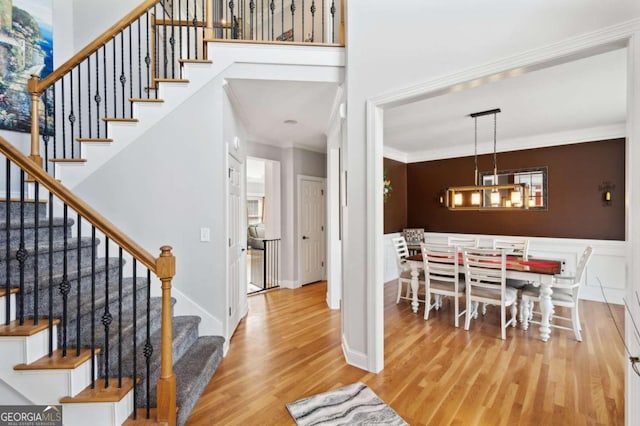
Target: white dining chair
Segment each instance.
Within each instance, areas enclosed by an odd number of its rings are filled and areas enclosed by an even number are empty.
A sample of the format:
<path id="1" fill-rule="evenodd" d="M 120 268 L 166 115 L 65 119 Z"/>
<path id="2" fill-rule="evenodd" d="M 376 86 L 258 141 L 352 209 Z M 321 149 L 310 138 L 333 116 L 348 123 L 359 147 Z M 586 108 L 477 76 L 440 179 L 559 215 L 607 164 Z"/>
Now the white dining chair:
<path id="1" fill-rule="evenodd" d="M 493 241 L 493 249 L 502 249 L 506 251 L 507 255 L 512 255 L 520 257 L 527 261 L 529 254 L 529 239 L 508 239 L 494 238 Z"/>
<path id="2" fill-rule="evenodd" d="M 401 299 L 406 300 L 412 300 L 411 285 L 411 271 L 405 259 L 409 256 L 409 252 L 405 238 L 401 236 L 392 238 L 392 242 L 396 255 L 396 262 L 398 273 L 398 286 L 396 303 L 399 303 Z M 421 270 L 419 277 L 419 284 L 424 284 L 424 272 Z M 419 303 L 425 301 L 418 298 L 418 299 Z M 406 283 L 406 291 L 405 293 L 404 286 Z"/>
<path id="3" fill-rule="evenodd" d="M 461 237 L 449 236 L 446 243 L 450 246 L 455 246 L 459 248 L 466 247 L 479 247 L 479 242 L 478 238 L 474 237 Z"/>
<path id="4" fill-rule="evenodd" d="M 507 239 L 495 238 L 492 243 L 494 249 L 503 249 L 508 256 L 515 256 L 520 257 L 525 260 L 527 260 L 529 256 L 529 240 L 525 238 L 517 239 L 519 238 L 511 238 Z M 516 279 L 507 279 L 507 286 L 514 288 L 520 293 L 524 287 L 532 283 L 527 281 Z M 524 310 L 521 302 L 520 317 L 520 321 L 524 322 Z M 483 308 L 483 314 L 486 314 L 486 304 Z M 521 295 L 519 294 L 519 298 L 521 301 Z"/>
<path id="5" fill-rule="evenodd" d="M 550 327 L 573 331 L 577 341 L 582 342 L 579 309 L 579 294 L 581 286 L 584 284 L 586 268 L 590 260 L 593 253 L 593 248 L 589 245 L 584 251 L 581 256 L 576 267 L 576 273 L 572 276 L 566 276 L 558 275 L 554 276 L 554 282 L 552 288 L 553 292 L 551 296 L 551 300 L 554 307 L 558 306 L 570 309 L 571 313 L 571 317 L 560 316 L 554 313 L 551 318 Z M 526 310 L 523 314 L 524 320 L 522 323 L 522 328 L 527 331 L 529 323 L 540 324 L 540 320 L 533 320 L 533 315 L 540 315 L 540 312 L 534 312 L 534 303 L 540 301 L 540 288 L 529 285 L 522 290 L 522 308 Z M 552 323 L 553 319 L 571 323 L 571 327 Z"/>
<path id="6" fill-rule="evenodd" d="M 516 318 L 517 310 L 517 294 L 516 289 L 506 286 L 506 254 L 504 250 L 473 248 L 463 248 L 463 255 L 466 283 L 466 307 L 465 330 L 469 330 L 471 318 L 477 316 L 477 307 L 479 303 L 500 306 L 501 314 L 501 339 L 506 340 L 506 330 L 509 325 L 515 327 L 517 322 Z M 511 319 L 506 319 L 506 308 L 511 307 Z"/>
<path id="7" fill-rule="evenodd" d="M 426 293 L 425 298 L 426 304 L 424 316 L 425 321 L 429 319 L 429 314 L 432 309 L 439 310 L 442 305 L 442 297 L 454 297 L 454 323 L 455 327 L 459 327 L 459 317 L 465 314 L 466 310 L 460 311 L 460 298 L 464 295 L 465 287 L 464 279 L 460 279 L 459 268 L 458 248 L 454 246 L 431 244 L 422 243 L 421 249 L 424 267 L 425 283 L 425 289 Z M 431 304 L 431 296 L 433 295 L 434 302 Z"/>
<path id="8" fill-rule="evenodd" d="M 402 230 L 402 235 L 405 239 L 410 256 L 416 254 L 420 252 L 420 244 L 425 242 L 424 228 L 406 228 Z"/>

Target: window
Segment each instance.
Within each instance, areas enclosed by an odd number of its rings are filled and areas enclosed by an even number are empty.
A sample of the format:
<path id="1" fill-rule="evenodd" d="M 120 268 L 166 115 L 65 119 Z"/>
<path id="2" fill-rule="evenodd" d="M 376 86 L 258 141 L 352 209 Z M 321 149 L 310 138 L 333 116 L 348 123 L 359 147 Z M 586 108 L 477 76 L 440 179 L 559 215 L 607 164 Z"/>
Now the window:
<path id="1" fill-rule="evenodd" d="M 248 225 L 257 224 L 263 222 L 263 197 L 248 197 L 247 202 L 247 213 Z"/>

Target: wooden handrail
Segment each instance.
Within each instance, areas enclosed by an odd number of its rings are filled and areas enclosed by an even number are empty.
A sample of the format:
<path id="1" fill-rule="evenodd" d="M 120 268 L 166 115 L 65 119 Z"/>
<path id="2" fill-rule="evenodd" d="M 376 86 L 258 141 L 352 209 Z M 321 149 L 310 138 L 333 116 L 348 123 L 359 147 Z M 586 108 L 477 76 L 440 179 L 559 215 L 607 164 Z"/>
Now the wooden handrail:
<path id="1" fill-rule="evenodd" d="M 122 30 L 126 28 L 153 6 L 162 0 L 144 0 L 143 2 L 90 43 L 62 65 L 55 70 L 44 79 L 38 82 L 37 87 L 37 92 L 41 93 L 78 65 L 107 42 L 118 34 Z"/>
<path id="2" fill-rule="evenodd" d="M 148 268 L 155 274 L 157 274 L 156 258 L 126 235 L 100 214 L 52 177 L 39 166 L 32 161 L 5 139 L 0 136 L 0 152 L 20 167 L 34 180 L 38 182 L 89 222 L 113 241 L 129 253 Z"/>
<path id="3" fill-rule="evenodd" d="M 133 241 L 110 222 L 69 190 L 53 178 L 38 165 L 17 149 L 0 135 L 0 152 L 26 172 L 31 179 L 39 183 L 99 230 L 106 236 L 129 253 L 152 272 L 158 276 L 162 282 L 161 345 L 161 373 L 157 385 L 158 417 L 160 423 L 172 426 L 176 425 L 176 377 L 173 370 L 172 349 L 172 331 L 171 286 L 172 280 L 175 275 L 175 266 L 176 262 L 169 246 L 163 246 L 159 257 L 155 258 L 146 250 Z"/>
<path id="4" fill-rule="evenodd" d="M 345 4 L 344 0 L 340 0 L 340 16 L 339 37 L 339 43 L 344 46 L 345 44 Z"/>

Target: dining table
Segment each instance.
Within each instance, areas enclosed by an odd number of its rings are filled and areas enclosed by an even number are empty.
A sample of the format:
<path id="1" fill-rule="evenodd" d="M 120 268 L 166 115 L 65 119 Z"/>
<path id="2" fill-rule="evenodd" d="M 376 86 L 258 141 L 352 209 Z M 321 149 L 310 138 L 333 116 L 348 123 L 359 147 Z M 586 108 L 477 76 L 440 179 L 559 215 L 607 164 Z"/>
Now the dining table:
<path id="1" fill-rule="evenodd" d="M 554 276 L 561 273 L 562 264 L 561 260 L 532 258 L 524 259 L 521 257 L 508 255 L 506 263 L 506 278 L 527 281 L 540 288 L 540 302 L 541 318 L 539 332 L 541 340 L 547 342 L 550 336 L 550 321 L 553 314 L 553 305 L 551 297 L 553 293 Z M 419 275 L 424 267 L 422 256 L 423 254 L 419 253 L 414 255 L 406 257 L 405 262 L 409 266 L 411 273 L 412 307 L 413 312 L 417 313 L 419 306 L 418 298 L 419 282 Z M 463 265 L 462 255 L 460 255 L 460 264 Z"/>

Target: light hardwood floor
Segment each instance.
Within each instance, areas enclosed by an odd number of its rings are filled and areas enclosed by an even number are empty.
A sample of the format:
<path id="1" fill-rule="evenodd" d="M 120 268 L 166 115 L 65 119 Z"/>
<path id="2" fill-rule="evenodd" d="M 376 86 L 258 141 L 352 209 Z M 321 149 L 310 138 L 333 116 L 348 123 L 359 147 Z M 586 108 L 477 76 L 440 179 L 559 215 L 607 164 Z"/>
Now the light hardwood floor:
<path id="1" fill-rule="evenodd" d="M 433 314 L 427 322 L 423 320 L 423 305 L 417 315 L 411 312 L 409 302 L 394 303 L 396 287 L 395 282 L 385 285 L 385 369 L 379 374 L 372 374 L 346 364 L 341 350 L 340 311 L 329 311 L 326 305 L 326 283 L 313 284 L 296 290 L 278 290 L 249 298 L 250 313 L 241 323 L 232 339 L 230 349 L 189 418 L 187 425 L 294 425 L 284 404 L 359 381 L 368 385 L 411 425 L 624 425 L 624 350 L 605 304 L 582 301 L 583 343 L 576 342 L 571 331 L 552 330 L 552 337 L 546 344 L 539 340 L 536 326 L 531 330 L 509 329 L 506 342 L 499 339 L 499 312 L 491 307 L 486 317 L 473 321 L 469 332 L 453 327 L 452 308 L 446 301 L 442 310 Z M 615 306 L 613 311 L 618 323 L 622 324 L 624 314 L 621 306 Z"/>

